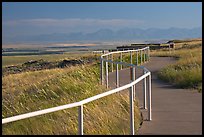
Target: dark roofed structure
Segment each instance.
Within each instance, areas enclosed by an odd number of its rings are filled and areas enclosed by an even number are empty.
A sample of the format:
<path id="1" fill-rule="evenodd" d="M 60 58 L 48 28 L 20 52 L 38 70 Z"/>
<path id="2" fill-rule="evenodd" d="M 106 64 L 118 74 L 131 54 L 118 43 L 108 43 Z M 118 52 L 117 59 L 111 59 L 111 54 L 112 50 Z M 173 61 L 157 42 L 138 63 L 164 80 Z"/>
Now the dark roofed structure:
<path id="1" fill-rule="evenodd" d="M 145 46 L 149 46 L 150 49 L 153 50 L 165 48 L 174 48 L 175 45 L 173 41 L 169 41 L 165 43 L 158 43 L 160 42 L 156 43 L 157 42 L 153 43 L 154 42 L 150 43 L 133 43 L 129 46 L 126 45 L 120 46 L 117 47 L 117 50 L 130 50 L 142 48 Z"/>

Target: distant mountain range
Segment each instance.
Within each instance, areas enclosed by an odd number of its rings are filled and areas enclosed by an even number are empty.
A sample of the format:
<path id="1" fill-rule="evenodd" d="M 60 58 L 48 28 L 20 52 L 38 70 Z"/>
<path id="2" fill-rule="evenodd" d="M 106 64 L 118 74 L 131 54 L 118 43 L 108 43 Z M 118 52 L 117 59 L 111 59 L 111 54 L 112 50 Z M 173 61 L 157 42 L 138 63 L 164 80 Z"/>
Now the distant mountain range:
<path id="1" fill-rule="evenodd" d="M 29 36 L 19 36 L 21 35 L 14 37 L 3 37 L 3 43 L 7 43 L 26 42 L 67 42 L 78 41 L 82 42 L 87 41 L 110 41 L 137 40 L 143 40 L 164 39 L 177 39 L 194 38 L 198 38 L 202 37 L 202 29 L 203 28 L 200 27 L 191 29 L 181 28 L 171 28 L 165 29 L 151 28 L 147 29 L 131 28 L 126 28 L 115 31 L 114 31 L 110 29 L 101 29 L 95 32 L 91 33 L 84 33 L 80 32 L 72 33 L 58 33 L 48 34 Z"/>

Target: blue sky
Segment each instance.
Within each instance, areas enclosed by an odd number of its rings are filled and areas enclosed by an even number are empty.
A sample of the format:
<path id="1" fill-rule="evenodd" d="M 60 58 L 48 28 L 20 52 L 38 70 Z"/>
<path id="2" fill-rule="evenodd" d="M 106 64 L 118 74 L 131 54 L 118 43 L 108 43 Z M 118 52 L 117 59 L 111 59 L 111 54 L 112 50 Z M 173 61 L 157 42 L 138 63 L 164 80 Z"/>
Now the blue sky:
<path id="1" fill-rule="evenodd" d="M 106 28 L 116 30 L 123 28 L 139 28 L 143 29 L 150 28 L 168 28 L 172 27 L 183 28 L 193 28 L 202 26 L 202 2 L 3 2 L 2 7 L 2 19 L 3 35 L 33 35 L 40 34 L 59 33 L 82 32 L 91 32 L 96 31 L 102 28 Z"/>

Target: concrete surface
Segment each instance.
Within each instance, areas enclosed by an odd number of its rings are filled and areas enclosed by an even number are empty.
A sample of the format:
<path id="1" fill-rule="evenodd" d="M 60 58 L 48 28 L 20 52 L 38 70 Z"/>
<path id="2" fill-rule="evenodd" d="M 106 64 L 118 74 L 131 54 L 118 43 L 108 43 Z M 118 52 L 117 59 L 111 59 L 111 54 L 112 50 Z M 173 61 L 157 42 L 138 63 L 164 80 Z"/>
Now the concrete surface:
<path id="1" fill-rule="evenodd" d="M 139 135 L 202 135 L 202 93 L 198 93 L 196 90 L 180 89 L 176 88 L 169 84 L 162 81 L 157 78 L 156 73 L 162 68 L 168 65 L 176 62 L 176 60 L 172 58 L 166 57 L 151 57 L 150 62 L 143 64 L 146 68 L 150 70 L 152 74 L 152 121 L 147 121 L 147 110 L 143 110 L 143 103 L 142 82 L 138 83 L 136 87 L 136 95 L 139 100 L 139 106 L 140 104 L 142 115 L 143 113 L 144 120 L 142 125 L 138 132 Z M 122 69 L 119 73 L 120 86 L 126 84 L 130 82 L 130 69 Z M 111 88 L 115 88 L 115 72 L 111 72 L 113 73 L 109 73 L 109 80 Z M 136 77 L 142 76 L 142 71 L 138 69 L 137 72 Z"/>

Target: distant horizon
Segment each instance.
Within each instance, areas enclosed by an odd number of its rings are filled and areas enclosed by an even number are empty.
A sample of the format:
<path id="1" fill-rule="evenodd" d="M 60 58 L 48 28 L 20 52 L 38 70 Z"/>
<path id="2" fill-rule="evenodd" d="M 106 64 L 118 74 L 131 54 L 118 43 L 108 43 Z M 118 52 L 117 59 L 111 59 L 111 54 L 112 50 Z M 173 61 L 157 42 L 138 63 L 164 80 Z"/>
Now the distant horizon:
<path id="1" fill-rule="evenodd" d="M 20 43 L 21 42 L 13 43 L 2 43 L 2 48 L 40 48 L 50 46 L 48 47 L 57 46 L 62 46 L 64 44 L 65 47 L 66 45 L 73 46 L 79 46 L 84 45 L 89 46 L 89 45 L 93 46 L 92 44 L 96 44 L 94 46 L 107 45 L 118 45 L 119 46 L 131 44 L 132 43 L 142 44 L 143 43 L 160 42 L 166 42 L 172 40 L 184 40 L 201 39 L 202 41 L 202 37 L 197 37 L 199 38 L 192 38 L 176 39 L 157 39 L 141 40 L 134 40 L 124 41 L 126 40 L 120 41 L 105 41 L 101 42 L 97 41 L 78 42 L 38 42 L 40 43 L 36 42 Z M 119 45 L 118 44 L 121 44 Z"/>
<path id="2" fill-rule="evenodd" d="M 7 37 L 2 36 L 2 43 L 4 44 L 27 43 L 57 43 L 61 42 L 62 43 L 66 42 L 71 43 L 77 43 L 75 42 L 82 43 L 105 42 L 124 41 L 138 41 L 157 40 L 161 40 L 168 39 L 166 40 L 177 39 L 198 38 L 202 37 L 202 27 L 197 27 L 192 29 L 180 28 L 172 27 L 167 29 L 153 28 L 144 29 L 136 28 L 122 28 L 117 30 L 107 29 L 100 29 L 92 33 L 75 32 L 71 33 L 56 33 L 46 34 L 32 35 L 28 35 L 22 36 L 22 35 L 11 37 L 13 36 Z"/>
<path id="3" fill-rule="evenodd" d="M 14 36 L 37 35 L 43 34 L 62 33 L 70 33 L 74 32 L 91 33 L 104 28 L 115 30 L 126 28 L 138 28 L 142 29 L 155 28 L 163 29 L 172 28 L 184 28 L 191 29 L 203 26 L 202 25 L 202 2 L 2 2 L 2 36 L 5 37 Z"/>

